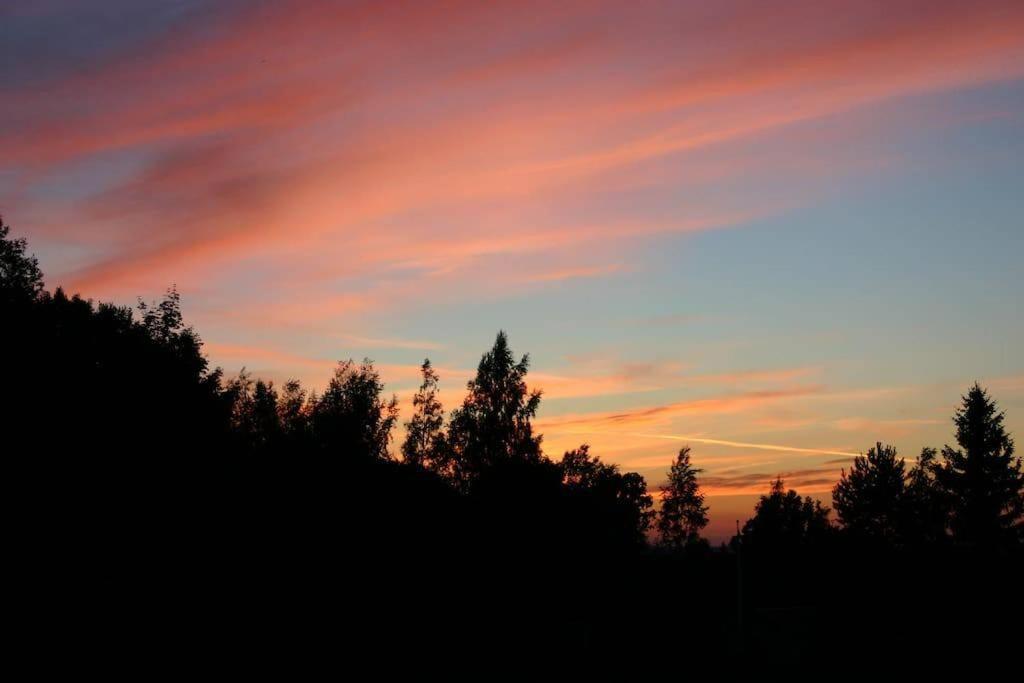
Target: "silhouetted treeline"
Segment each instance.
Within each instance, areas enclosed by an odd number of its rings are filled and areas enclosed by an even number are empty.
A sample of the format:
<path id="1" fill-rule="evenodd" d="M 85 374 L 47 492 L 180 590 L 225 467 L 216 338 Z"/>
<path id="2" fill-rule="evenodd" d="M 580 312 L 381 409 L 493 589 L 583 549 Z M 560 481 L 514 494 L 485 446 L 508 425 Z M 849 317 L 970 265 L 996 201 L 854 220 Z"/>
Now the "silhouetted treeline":
<path id="1" fill-rule="evenodd" d="M 979 385 L 971 387 L 954 417 L 956 447 L 925 449 L 909 469 L 893 448 L 880 443 L 852 463 L 833 491 L 834 512 L 775 481 L 731 544 L 714 550 L 701 536 L 708 512 L 688 446 L 677 454 L 655 501 L 644 478 L 600 460 L 585 444 L 552 460 L 532 424 L 542 397 L 527 388 L 528 357 L 515 357 L 503 332 L 484 355 L 461 403 L 447 412 L 438 397 L 440 379 L 427 359 L 401 444 L 393 443 L 400 415 L 371 362 L 341 362 L 320 395 L 292 380 L 279 387 L 244 373 L 229 380 L 207 364 L 197 332 L 184 323 L 174 288 L 161 302 L 126 308 L 45 290 L 38 264 L 0 222 L 0 308 L 5 399 L 3 434 L 19 592 L 30 604 L 24 631 L 79 658 L 120 666 L 138 658 L 183 663 L 205 658 L 295 669 L 314 663 L 376 660 L 378 671 L 413 668 L 476 678 L 515 672 L 536 678 L 635 679 L 655 672 L 713 678 L 788 678 L 796 668 L 828 667 L 836 675 L 895 661 L 919 671 L 946 664 L 1007 662 L 1019 632 L 1024 474 L 997 405 Z M 940 654 L 933 650 L 938 639 L 955 641 Z M 768 661 L 786 661 L 786 667 L 766 671 Z"/>

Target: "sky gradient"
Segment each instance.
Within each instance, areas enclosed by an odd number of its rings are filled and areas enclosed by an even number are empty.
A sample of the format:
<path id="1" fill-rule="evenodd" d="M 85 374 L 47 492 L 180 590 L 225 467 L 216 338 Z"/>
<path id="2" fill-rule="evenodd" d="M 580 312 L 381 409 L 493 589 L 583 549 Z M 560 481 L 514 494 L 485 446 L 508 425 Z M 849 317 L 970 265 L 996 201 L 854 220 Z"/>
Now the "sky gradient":
<path id="1" fill-rule="evenodd" d="M 280 381 L 292 377 L 322 387 L 338 359 L 371 357 L 406 409 L 423 356 L 438 366 L 446 408 L 457 404 L 481 354 L 504 328 L 516 352 L 532 354 L 532 383 L 546 392 L 538 422 L 550 457 L 586 441 L 593 453 L 660 483 L 676 449 L 689 442 L 712 507 L 711 538 L 722 540 L 778 473 L 802 493 L 825 497 L 848 459 L 879 440 L 894 443 L 905 457 L 952 440 L 950 414 L 969 382 L 980 380 L 1008 412 L 1008 427 L 1018 435 L 1024 422 L 1024 383 L 1021 251 L 1024 241 L 1024 2 L 442 2 L 12 1 L 0 8 L 0 212 L 40 258 L 48 283 L 120 303 L 156 298 L 173 283 L 214 364 Z"/>

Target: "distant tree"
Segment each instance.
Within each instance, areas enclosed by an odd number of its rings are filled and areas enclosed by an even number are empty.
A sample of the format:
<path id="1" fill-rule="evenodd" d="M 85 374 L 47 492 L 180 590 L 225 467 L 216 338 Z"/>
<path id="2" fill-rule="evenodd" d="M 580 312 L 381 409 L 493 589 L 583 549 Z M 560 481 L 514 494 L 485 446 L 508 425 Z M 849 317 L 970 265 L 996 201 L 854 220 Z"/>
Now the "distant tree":
<path id="1" fill-rule="evenodd" d="M 634 540 L 639 544 L 646 543 L 646 534 L 655 516 L 653 508 L 653 498 L 648 492 L 646 480 L 636 471 L 619 474 L 615 482 L 615 498 L 625 512 L 623 528 L 632 533 Z"/>
<path id="2" fill-rule="evenodd" d="M 935 448 L 924 448 L 906 477 L 905 490 L 904 520 L 905 524 L 904 534 L 906 543 L 913 545 L 929 545 L 945 541 L 947 537 L 948 515 L 947 498 L 939 486 L 936 479 L 937 464 L 936 460 L 937 452 Z"/>
<path id="3" fill-rule="evenodd" d="M 410 421 L 406 423 L 406 438 L 402 446 L 402 452 L 404 461 L 415 466 L 421 466 L 437 470 L 444 470 L 443 445 L 443 429 L 444 415 L 442 406 L 437 397 L 439 378 L 429 359 L 425 359 L 421 367 L 422 383 L 413 398 L 414 413 Z"/>
<path id="4" fill-rule="evenodd" d="M 602 527 L 605 539 L 618 543 L 636 545 L 643 544 L 654 515 L 652 498 L 647 492 L 646 480 L 637 473 L 621 473 L 616 465 L 605 464 L 596 456 L 590 456 L 589 445 L 583 444 L 577 449 L 565 452 L 559 465 L 563 486 L 567 489 L 572 501 L 583 513 L 590 524 Z"/>
<path id="5" fill-rule="evenodd" d="M 365 360 L 360 366 L 349 360 L 339 363 L 326 390 L 311 406 L 311 425 L 317 446 L 322 450 L 364 460 L 390 460 L 388 448 L 398 413 L 396 398 L 382 400 L 383 384 L 371 361 Z"/>
<path id="6" fill-rule="evenodd" d="M 164 300 L 157 304 L 147 305 L 143 300 L 139 299 L 138 306 L 141 316 L 142 325 L 154 339 L 166 342 L 185 330 L 182 313 L 180 309 L 180 295 L 174 286 L 167 290 Z"/>
<path id="7" fill-rule="evenodd" d="M 894 545 L 902 542 L 904 534 L 907 508 L 906 491 L 906 473 L 904 459 L 898 458 L 896 448 L 879 442 L 864 455 L 856 457 L 849 472 L 844 469 L 840 479 L 833 489 L 833 502 L 839 521 L 846 532 L 856 537 Z"/>
<path id="8" fill-rule="evenodd" d="M 293 440 L 305 435 L 308 429 L 310 408 L 308 395 L 298 380 L 293 379 L 286 382 L 279 397 L 277 406 L 278 420 L 284 435 Z"/>
<path id="9" fill-rule="evenodd" d="M 969 545 L 987 547 L 1000 546 L 1020 540 L 1024 518 L 1024 478 L 1020 457 L 1014 457 L 1014 443 L 1004 426 L 1004 414 L 981 386 L 975 383 L 965 395 L 953 418 L 959 449 L 946 445 L 942 452 L 944 462 L 936 470 L 937 481 L 948 497 L 950 508 L 950 526 L 954 540 Z"/>
<path id="10" fill-rule="evenodd" d="M 35 256 L 26 255 L 27 244 L 25 239 L 9 239 L 10 228 L 0 216 L 0 305 L 24 304 L 34 302 L 43 292 L 43 276 L 40 270 Z"/>
<path id="11" fill-rule="evenodd" d="M 282 431 L 278 408 L 278 395 L 272 382 L 268 384 L 261 380 L 253 381 L 243 367 L 238 377 L 227 384 L 226 390 L 231 396 L 233 401 L 232 424 L 236 435 L 252 450 L 263 451 L 277 444 L 282 436 Z"/>
<path id="12" fill-rule="evenodd" d="M 820 502 L 807 497 L 802 499 L 794 489 L 786 491 L 783 480 L 779 477 L 772 485 L 768 495 L 763 495 L 755 507 L 755 515 L 745 523 L 741 533 L 743 544 L 767 549 L 792 547 L 806 544 L 822 539 L 831 529 L 828 508 L 822 506 Z"/>
<path id="13" fill-rule="evenodd" d="M 272 382 L 266 382 L 258 380 L 255 386 L 253 397 L 253 421 L 259 445 L 266 446 L 275 442 L 278 438 L 281 431 L 277 408 L 278 394 Z"/>
<path id="14" fill-rule="evenodd" d="M 499 332 L 492 349 L 483 355 L 474 379 L 467 383 L 468 392 L 462 405 L 452 412 L 448 433 L 448 440 L 456 476 L 465 485 L 490 467 L 518 462 L 539 462 L 542 458 L 540 443 L 542 437 L 533 435 L 532 420 L 539 406 L 541 395 L 539 391 L 528 391 L 525 380 L 530 360 L 526 354 L 516 363 L 504 332 Z"/>
<path id="15" fill-rule="evenodd" d="M 592 488 L 607 472 L 615 470 L 614 466 L 604 465 L 597 456 L 590 457 L 588 444 L 582 444 L 579 448 L 564 452 L 560 467 L 564 486 L 572 490 L 587 490 Z"/>
<path id="16" fill-rule="evenodd" d="M 180 303 L 180 295 L 174 286 L 166 291 L 164 298 L 159 303 L 147 304 L 139 298 L 137 308 L 140 315 L 140 325 L 148 334 L 150 338 L 172 354 L 177 362 L 184 365 L 192 373 L 197 376 L 202 375 L 207 370 L 208 362 L 202 354 L 202 342 L 197 332 L 190 326 L 185 325 Z"/>
<path id="17" fill-rule="evenodd" d="M 690 447 L 685 445 L 679 452 L 669 471 L 667 484 L 661 487 L 661 496 L 662 504 L 657 523 L 661 544 L 677 549 L 699 543 L 701 530 L 708 524 L 708 507 L 704 505 L 704 497 L 700 490 L 696 477 L 702 470 L 692 467 L 690 460 Z"/>

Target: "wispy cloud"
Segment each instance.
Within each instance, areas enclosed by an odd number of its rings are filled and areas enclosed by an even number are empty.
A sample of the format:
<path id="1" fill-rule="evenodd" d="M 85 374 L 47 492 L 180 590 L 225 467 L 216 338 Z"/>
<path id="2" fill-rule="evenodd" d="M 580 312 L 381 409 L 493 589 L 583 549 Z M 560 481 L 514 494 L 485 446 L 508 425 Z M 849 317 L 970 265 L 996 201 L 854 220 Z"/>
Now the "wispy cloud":
<path id="1" fill-rule="evenodd" d="M 720 206 L 675 204 L 669 221 L 642 202 L 628 202 L 634 229 L 619 221 L 578 228 L 580 216 L 552 216 L 581 193 L 635 191 L 649 161 L 672 158 L 680 162 L 643 181 L 664 191 L 722 181 L 762 166 L 777 173 L 787 159 L 685 162 L 684 155 L 891 97 L 1011 76 L 1022 71 L 1024 16 L 1017 3 L 980 3 L 967 13 L 959 3 L 932 3 L 926 16 L 902 3 L 885 15 L 846 6 L 844 23 L 804 3 L 782 3 L 769 12 L 745 4 L 701 14 L 684 4 L 652 2 L 632 9 L 624 22 L 621 8 L 596 4 L 460 3 L 449 12 L 369 6 L 316 6 L 298 14 L 283 7 L 242 6 L 143 44 L 121 60 L 110 59 L 57 75 L 52 88 L 20 87 L 8 92 L 0 122 L 9 134 L 2 163 L 10 172 L 56 174 L 69 164 L 114 153 L 133 155 L 139 172 L 100 188 L 84 205 L 94 221 L 134 216 L 108 244 L 108 253 L 60 279 L 84 288 L 124 291 L 161 276 L 301 242 L 336 257 L 336 269 L 350 276 L 397 263 L 443 273 L 485 256 L 527 249 L 557 254 L 564 263 L 521 278 L 542 283 L 615 272 L 621 251 L 614 262 L 568 265 L 572 252 L 598 253 L 606 240 L 625 242 L 653 234 L 732 225 Z M 797 195 L 778 199 L 776 206 L 793 206 L 804 199 Z M 535 232 L 529 226 L 546 214 L 549 223 Z M 345 234 L 343 253 L 332 237 Z M 832 148 L 833 169 L 843 150 Z M 759 205 L 736 213 L 764 213 Z M 81 205 L 66 208 L 81 217 Z"/>
<path id="2" fill-rule="evenodd" d="M 749 392 L 676 402 L 671 404 L 639 408 L 622 411 L 610 411 L 588 414 L 572 414 L 548 418 L 539 422 L 542 428 L 572 429 L 577 433 L 599 432 L 610 427 L 621 428 L 661 422 L 667 419 L 685 416 L 731 413 L 773 401 L 816 394 L 824 390 L 819 386 L 799 386 L 791 388 Z"/>
<path id="3" fill-rule="evenodd" d="M 709 495 L 751 493 L 766 494 L 770 484 L 777 478 L 782 478 L 788 488 L 794 489 L 803 494 L 819 493 L 830 491 L 839 477 L 840 470 L 833 465 L 792 470 L 771 471 L 701 476 L 700 481 L 701 485 Z"/>
<path id="4" fill-rule="evenodd" d="M 389 337 L 370 337 L 358 335 L 343 334 L 339 334 L 338 337 L 348 343 L 366 347 L 381 348 L 411 349 L 414 350 L 439 350 L 444 348 L 444 345 L 437 342 L 423 340 L 405 339 Z"/>
<path id="5" fill-rule="evenodd" d="M 603 266 L 568 268 L 528 276 L 526 280 L 530 282 L 549 282 L 581 278 L 585 278 L 596 277 L 615 273 L 621 270 L 621 266 L 613 264 Z"/>

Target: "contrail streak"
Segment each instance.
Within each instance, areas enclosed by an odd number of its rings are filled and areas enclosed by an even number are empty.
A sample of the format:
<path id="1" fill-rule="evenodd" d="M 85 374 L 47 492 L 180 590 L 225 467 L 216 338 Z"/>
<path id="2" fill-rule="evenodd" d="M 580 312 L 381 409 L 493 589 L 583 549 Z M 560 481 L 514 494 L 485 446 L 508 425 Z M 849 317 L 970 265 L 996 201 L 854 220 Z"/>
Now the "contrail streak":
<path id="1" fill-rule="evenodd" d="M 796 447 L 771 444 L 765 444 L 734 441 L 693 436 L 660 434 L 607 432 L 609 434 L 614 434 L 646 438 L 703 443 L 705 444 L 720 445 L 742 448 L 782 452 L 791 452 L 821 455 L 830 455 L 850 457 L 856 457 L 863 454 L 859 453 L 822 449 Z M 586 434 L 603 433 L 598 431 L 588 430 L 584 431 L 564 431 L 561 433 Z"/>
<path id="2" fill-rule="evenodd" d="M 858 457 L 861 453 L 856 453 L 832 450 L 786 446 L 732 441 L 728 440 L 714 439 L 690 436 L 655 434 L 632 433 L 631 436 L 679 441 L 689 441 L 706 444 L 721 445 L 743 448 L 773 451 L 794 452 L 813 454 Z"/>

